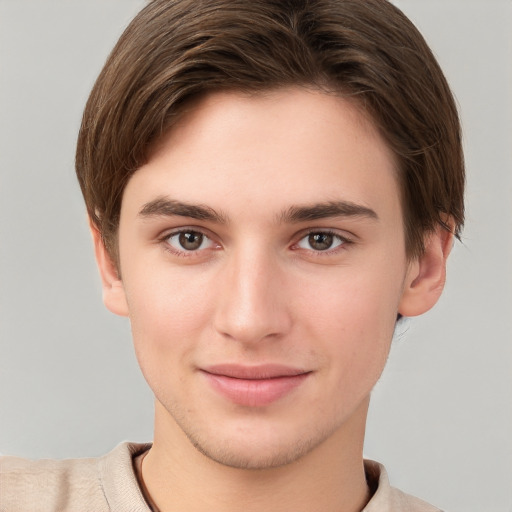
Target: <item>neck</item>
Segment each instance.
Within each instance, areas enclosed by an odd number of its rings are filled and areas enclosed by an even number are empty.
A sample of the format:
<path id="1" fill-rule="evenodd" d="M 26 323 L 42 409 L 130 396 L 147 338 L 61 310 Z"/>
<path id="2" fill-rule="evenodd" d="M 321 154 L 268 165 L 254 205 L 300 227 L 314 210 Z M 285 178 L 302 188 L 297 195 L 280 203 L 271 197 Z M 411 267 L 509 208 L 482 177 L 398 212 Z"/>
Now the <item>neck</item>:
<path id="1" fill-rule="evenodd" d="M 189 512 L 232 512 L 241 510 L 245 512 L 280 511 L 309 512 L 314 509 L 326 512 L 360 512 L 370 498 L 363 466 L 362 450 L 368 400 L 351 419 L 322 443 L 294 462 L 282 466 L 259 470 L 234 468 L 215 462 L 198 451 L 160 405 L 156 405 L 155 437 L 153 446 L 144 460 L 143 477 L 147 490 L 160 512 L 173 512 L 180 509 Z M 165 422 L 159 415 L 165 415 Z"/>

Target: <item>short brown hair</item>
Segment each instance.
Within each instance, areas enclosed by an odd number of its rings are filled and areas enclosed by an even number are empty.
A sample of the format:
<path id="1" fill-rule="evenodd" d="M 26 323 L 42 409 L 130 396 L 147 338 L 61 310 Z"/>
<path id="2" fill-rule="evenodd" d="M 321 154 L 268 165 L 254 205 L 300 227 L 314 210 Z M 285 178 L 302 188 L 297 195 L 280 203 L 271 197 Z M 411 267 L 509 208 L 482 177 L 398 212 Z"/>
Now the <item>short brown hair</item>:
<path id="1" fill-rule="evenodd" d="M 172 127 L 189 101 L 199 95 L 218 90 L 258 91 L 293 85 L 307 86 L 351 96 L 369 113 L 397 158 L 408 256 L 416 256 L 422 253 L 424 236 L 440 224 L 449 230 L 445 219 L 452 218 L 454 234 L 459 235 L 463 220 L 464 167 L 459 120 L 454 100 L 442 71 L 421 34 L 399 9 L 384 0 L 152 0 L 134 19 L 118 41 L 96 82 L 86 106 L 77 145 L 76 170 L 90 217 L 101 233 L 109 253 L 117 261 L 117 230 L 124 187 L 133 173 L 147 161 L 150 147 Z"/>

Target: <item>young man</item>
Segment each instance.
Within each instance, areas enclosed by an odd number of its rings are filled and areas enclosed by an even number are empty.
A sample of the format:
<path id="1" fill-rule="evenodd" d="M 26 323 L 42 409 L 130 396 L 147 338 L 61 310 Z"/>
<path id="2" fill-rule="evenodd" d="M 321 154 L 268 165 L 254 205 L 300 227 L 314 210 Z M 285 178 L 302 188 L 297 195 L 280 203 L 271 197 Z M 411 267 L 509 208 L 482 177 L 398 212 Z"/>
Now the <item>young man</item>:
<path id="1" fill-rule="evenodd" d="M 2 461 L 0 510 L 230 511 L 234 510 L 425 511 L 438 510 L 389 486 L 383 466 L 363 459 L 362 450 L 370 392 L 383 370 L 397 320 L 424 313 L 436 303 L 444 284 L 446 259 L 463 222 L 464 171 L 457 112 L 446 81 L 423 38 L 401 12 L 386 1 L 156 0 L 148 4 L 122 35 L 93 89 L 85 111 L 77 149 L 77 172 L 88 210 L 106 307 L 130 319 L 138 361 L 155 397 L 155 431 L 153 445 L 123 444 L 102 459 L 30 462 L 9 458 Z"/>

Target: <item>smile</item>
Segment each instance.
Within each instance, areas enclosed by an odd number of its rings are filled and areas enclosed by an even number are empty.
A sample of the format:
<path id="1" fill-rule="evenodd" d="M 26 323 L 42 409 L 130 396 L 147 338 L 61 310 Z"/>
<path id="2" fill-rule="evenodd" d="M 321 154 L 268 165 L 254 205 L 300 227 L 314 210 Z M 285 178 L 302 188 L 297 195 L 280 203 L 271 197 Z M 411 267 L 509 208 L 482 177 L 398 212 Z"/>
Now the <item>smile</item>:
<path id="1" fill-rule="evenodd" d="M 253 367 L 234 365 L 219 365 L 202 370 L 210 385 L 215 391 L 235 404 L 250 407 L 259 407 L 268 405 L 287 395 L 303 383 L 311 373 L 294 368 L 278 365 L 265 365 Z"/>

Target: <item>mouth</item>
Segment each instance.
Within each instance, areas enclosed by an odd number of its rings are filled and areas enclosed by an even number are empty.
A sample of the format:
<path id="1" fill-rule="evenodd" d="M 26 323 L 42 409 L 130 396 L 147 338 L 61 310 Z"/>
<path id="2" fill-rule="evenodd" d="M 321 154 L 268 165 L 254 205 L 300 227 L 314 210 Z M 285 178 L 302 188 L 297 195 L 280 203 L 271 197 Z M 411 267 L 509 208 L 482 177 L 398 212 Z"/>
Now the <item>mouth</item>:
<path id="1" fill-rule="evenodd" d="M 310 376 L 312 372 L 288 366 L 271 364 L 255 366 L 233 365 L 229 364 L 212 366 L 201 370 L 210 385 L 216 392 L 236 405 L 251 407 L 259 407 L 268 405 L 288 395 L 298 387 Z"/>

